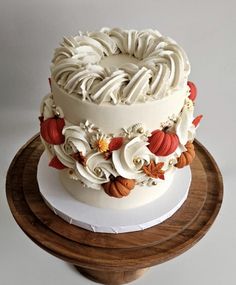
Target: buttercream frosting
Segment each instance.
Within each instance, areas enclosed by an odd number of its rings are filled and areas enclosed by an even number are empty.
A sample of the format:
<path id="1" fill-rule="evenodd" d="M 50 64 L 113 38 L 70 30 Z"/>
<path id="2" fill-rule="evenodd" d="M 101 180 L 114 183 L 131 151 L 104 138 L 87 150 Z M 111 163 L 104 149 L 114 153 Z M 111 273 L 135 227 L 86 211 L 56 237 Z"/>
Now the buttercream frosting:
<path id="1" fill-rule="evenodd" d="M 65 90 L 68 94 L 73 94 L 83 100 L 87 100 L 100 104 L 106 102 L 114 104 L 122 103 L 131 104 L 138 102 L 144 102 L 148 100 L 157 100 L 170 95 L 176 90 L 180 90 L 186 87 L 190 68 L 188 59 L 184 51 L 176 42 L 169 38 L 161 35 L 158 31 L 152 30 L 125 30 L 116 28 L 112 29 L 105 28 L 98 32 L 78 33 L 80 34 L 73 37 L 65 38 L 60 47 L 56 48 L 51 67 L 52 77 L 61 88 Z M 115 55 L 120 56 L 127 55 L 131 58 L 136 59 L 121 65 L 113 64 L 104 67 L 105 59 Z"/>

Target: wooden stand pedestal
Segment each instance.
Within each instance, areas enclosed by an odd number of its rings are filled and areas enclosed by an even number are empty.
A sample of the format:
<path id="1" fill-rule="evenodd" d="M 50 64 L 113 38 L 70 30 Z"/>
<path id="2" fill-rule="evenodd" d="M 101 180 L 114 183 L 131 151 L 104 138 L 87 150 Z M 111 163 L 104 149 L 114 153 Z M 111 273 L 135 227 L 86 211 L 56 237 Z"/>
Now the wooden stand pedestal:
<path id="1" fill-rule="evenodd" d="M 149 268 L 138 269 L 133 271 L 116 271 L 118 272 L 110 271 L 101 271 L 89 269 L 81 268 L 83 267 L 77 267 L 76 265 L 77 270 L 83 275 L 87 278 L 93 281 L 104 284 L 111 285 L 116 285 L 125 284 L 133 281 L 137 279 L 143 275 Z"/>
<path id="2" fill-rule="evenodd" d="M 209 153 L 199 142 L 195 142 L 196 158 L 191 166 L 192 176 L 192 181 L 188 197 L 182 207 L 170 218 L 158 225 L 142 231 L 118 234 L 94 233 L 67 223 L 52 212 L 46 205 L 40 195 L 36 176 L 38 161 L 44 149 L 37 134 L 19 150 L 12 162 L 7 175 L 6 189 L 9 206 L 16 221 L 29 238 L 46 251 L 76 266 L 79 271 L 88 278 L 94 281 L 111 285 L 128 283 L 140 277 L 149 267 L 159 264 L 177 256 L 190 248 L 205 235 L 219 212 L 223 196 L 223 186 L 221 174 L 213 158 Z"/>

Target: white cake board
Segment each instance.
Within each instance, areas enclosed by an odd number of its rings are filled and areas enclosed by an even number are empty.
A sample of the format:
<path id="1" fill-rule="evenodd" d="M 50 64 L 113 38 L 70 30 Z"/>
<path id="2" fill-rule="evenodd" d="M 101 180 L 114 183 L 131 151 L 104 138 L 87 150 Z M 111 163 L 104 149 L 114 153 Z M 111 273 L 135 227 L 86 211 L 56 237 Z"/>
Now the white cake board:
<path id="1" fill-rule="evenodd" d="M 167 191 L 158 199 L 148 204 L 137 208 L 119 210 L 98 208 L 78 201 L 65 190 L 59 179 L 58 170 L 48 167 L 48 158 L 44 152 L 39 161 L 38 165 L 37 176 L 40 193 L 48 206 L 52 209 L 54 213 L 69 223 L 93 232 L 114 233 L 122 233 L 143 230 L 158 224 L 172 216 L 181 206 L 187 198 L 188 193 L 191 182 L 191 172 L 190 167 L 186 167 L 176 172 L 171 185 Z"/>

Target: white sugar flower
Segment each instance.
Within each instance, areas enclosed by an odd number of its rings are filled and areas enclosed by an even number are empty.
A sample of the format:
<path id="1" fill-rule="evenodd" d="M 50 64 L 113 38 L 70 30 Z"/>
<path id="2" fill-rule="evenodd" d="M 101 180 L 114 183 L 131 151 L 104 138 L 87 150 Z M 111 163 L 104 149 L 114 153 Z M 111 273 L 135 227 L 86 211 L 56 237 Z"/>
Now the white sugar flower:
<path id="1" fill-rule="evenodd" d="M 108 137 L 104 134 L 100 133 L 97 133 L 93 135 L 90 140 L 91 147 L 97 150 L 102 153 L 108 151 L 109 149 L 110 138 Z"/>

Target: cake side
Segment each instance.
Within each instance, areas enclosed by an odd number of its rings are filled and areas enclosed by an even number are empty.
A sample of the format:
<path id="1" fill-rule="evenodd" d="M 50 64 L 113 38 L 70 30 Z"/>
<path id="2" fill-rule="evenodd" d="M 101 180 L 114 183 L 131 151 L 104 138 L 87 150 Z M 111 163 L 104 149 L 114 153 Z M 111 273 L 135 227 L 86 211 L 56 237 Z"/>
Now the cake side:
<path id="1" fill-rule="evenodd" d="M 85 187 L 81 182 L 71 179 L 68 175 L 67 171 L 63 170 L 59 172 L 59 177 L 61 182 L 64 187 L 75 199 L 79 201 L 95 207 L 111 209 L 127 209 L 136 208 L 147 204 L 152 202 L 160 197 L 165 194 L 172 182 L 175 173 L 175 169 L 173 168 L 168 173 L 165 180 L 159 180 L 157 184 L 153 187 L 149 187 L 140 185 L 136 185 L 132 191 L 130 191 L 129 195 L 124 198 L 126 199 L 118 199 L 114 197 L 108 195 L 103 191 L 97 191 L 94 189 Z"/>
<path id="2" fill-rule="evenodd" d="M 201 117 L 194 119 L 193 114 L 194 107 L 191 99 L 187 98 L 181 111 L 177 118 L 171 118 L 162 124 L 162 128 L 153 130 L 147 129 L 144 124 L 138 123 L 127 128 L 120 128 L 120 134 L 107 133 L 91 122 L 87 121 L 82 122 L 78 125 L 73 125 L 65 119 L 61 108 L 55 105 L 51 95 L 46 97 L 42 106 L 42 110 L 41 135 L 47 149 L 53 159 L 50 164 L 55 167 L 62 169 L 66 168 L 69 176 L 73 179 L 82 181 L 87 186 L 92 188 L 99 189 L 107 183 L 119 176 L 128 180 L 135 180 L 135 184 L 155 185 L 159 179 L 165 179 L 165 175 L 171 168 L 175 167 L 182 168 L 180 161 L 181 155 L 185 160 L 185 164 L 189 164 L 194 157 L 193 142 L 197 126 Z M 143 110 L 145 113 L 145 104 Z"/>
<path id="3" fill-rule="evenodd" d="M 81 100 L 81 98 L 72 94 L 68 94 L 66 91 L 59 87 L 57 83 L 52 78 L 51 82 L 52 90 L 52 94 L 55 105 L 60 106 L 63 111 L 63 115 L 70 124 L 77 125 L 87 120 L 92 122 L 103 129 L 104 132 L 111 133 L 119 133 L 121 128 L 127 128 L 142 121 L 146 128 L 150 130 L 162 128 L 164 123 L 172 118 L 178 118 L 186 99 L 190 94 L 188 85 L 183 89 L 174 91 L 172 96 L 167 96 L 155 101 L 148 101 L 144 104 L 140 102 L 132 105 L 122 104 L 116 105 L 105 103 L 98 105 L 93 102 L 90 102 L 86 100 Z"/>

